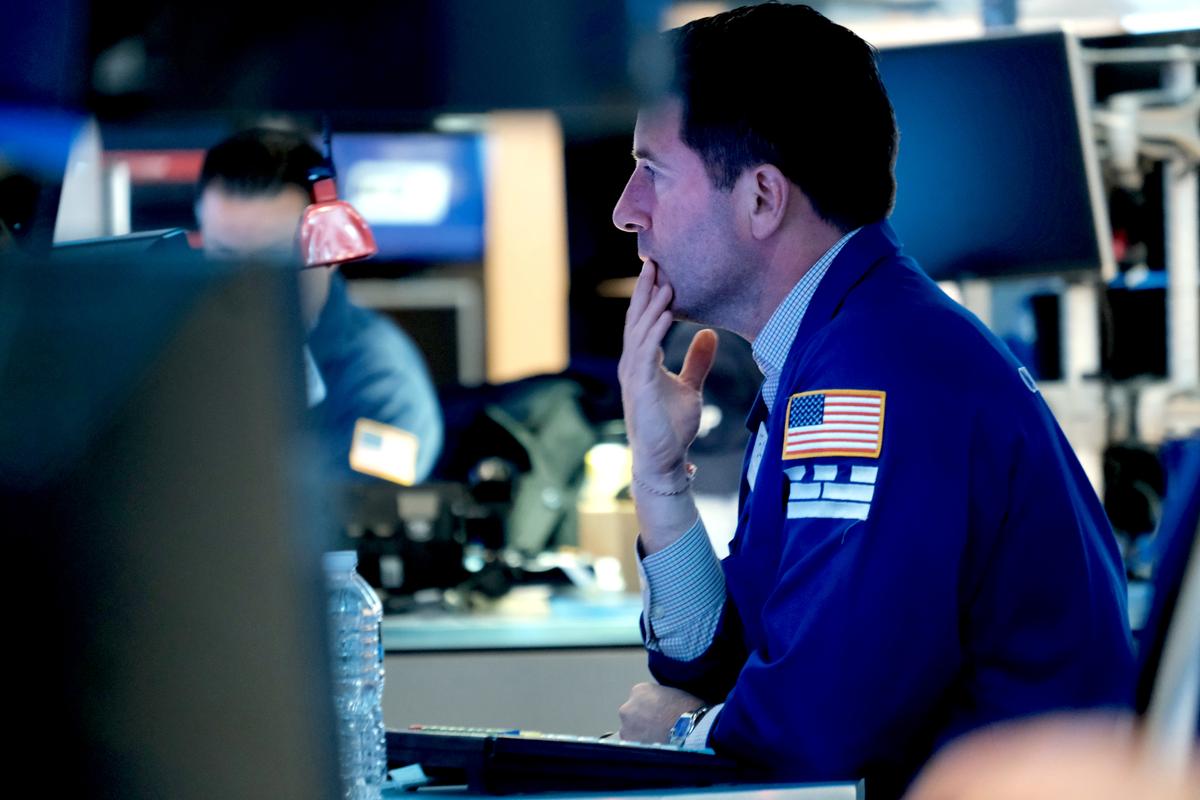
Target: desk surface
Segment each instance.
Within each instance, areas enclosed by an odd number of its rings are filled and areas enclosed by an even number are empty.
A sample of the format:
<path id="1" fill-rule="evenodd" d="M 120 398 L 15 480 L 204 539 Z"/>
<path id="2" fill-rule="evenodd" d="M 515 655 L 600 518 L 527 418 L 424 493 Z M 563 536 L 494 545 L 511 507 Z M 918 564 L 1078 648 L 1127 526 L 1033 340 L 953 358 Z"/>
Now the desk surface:
<path id="1" fill-rule="evenodd" d="M 386 616 L 383 623 L 384 648 L 389 653 L 434 652 L 462 652 L 484 650 L 523 650 L 642 647 L 639 620 L 642 606 L 640 596 L 629 594 L 598 594 L 587 597 L 541 594 L 510 602 L 489 612 L 419 612 Z M 1150 598 L 1148 583 L 1131 582 L 1129 589 L 1129 615 L 1132 628 L 1136 631 L 1143 624 Z"/>
<path id="2" fill-rule="evenodd" d="M 441 651 L 561 649 L 629 647 L 642 648 L 642 641 L 639 626 L 641 599 L 638 595 L 616 594 L 583 598 L 572 596 L 541 597 L 513 603 L 489 612 L 456 613 L 452 612 L 418 612 L 384 617 L 383 640 L 385 651 L 391 653 Z"/>

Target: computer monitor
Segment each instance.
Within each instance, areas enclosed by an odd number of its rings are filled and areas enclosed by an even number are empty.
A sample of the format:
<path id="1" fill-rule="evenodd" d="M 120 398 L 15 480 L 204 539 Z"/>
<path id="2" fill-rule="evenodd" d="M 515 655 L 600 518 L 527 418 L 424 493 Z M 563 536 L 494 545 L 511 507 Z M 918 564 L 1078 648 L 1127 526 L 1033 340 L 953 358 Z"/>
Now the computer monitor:
<path id="1" fill-rule="evenodd" d="M 896 172 L 898 189 L 892 222 L 907 250 L 935 280 L 1034 274 L 1111 271 L 1111 244 L 1097 161 L 1086 116 L 1076 41 L 1060 31 L 884 49 L 880 54 L 881 75 L 893 103 L 901 136 Z"/>
<path id="2" fill-rule="evenodd" d="M 11 648 L 2 668 L 9 696 L 9 786 L 81 796 L 211 798 L 332 797 L 338 794 L 318 540 L 312 529 L 296 422 L 303 410 L 302 336 L 290 271 L 234 270 L 195 260 L 112 257 L 15 259 L 10 253 L 0 267 L 0 519 L 10 568 L 0 590 Z"/>
<path id="3" fill-rule="evenodd" d="M 190 252 L 186 229 L 180 228 L 170 228 L 161 230 L 145 231 L 113 236 L 84 239 L 58 243 L 53 246 L 52 253 L 54 258 L 81 259 L 125 260 L 131 258 L 142 259 L 148 256 L 165 256 Z"/>
<path id="4" fill-rule="evenodd" d="M 333 137 L 333 151 L 341 196 L 352 204 L 370 224 L 380 249 L 377 260 L 435 262 L 482 262 L 484 250 L 484 208 L 483 135 L 470 134 L 408 133 L 344 133 Z"/>
<path id="5" fill-rule="evenodd" d="M 348 287 L 351 299 L 356 303 L 386 316 L 398 324 L 411 336 L 425 356 L 434 383 L 438 388 L 456 385 L 477 385 L 486 382 L 485 362 L 484 297 L 479 278 L 466 274 L 428 274 L 407 277 L 402 280 L 364 279 L 350 281 Z"/>

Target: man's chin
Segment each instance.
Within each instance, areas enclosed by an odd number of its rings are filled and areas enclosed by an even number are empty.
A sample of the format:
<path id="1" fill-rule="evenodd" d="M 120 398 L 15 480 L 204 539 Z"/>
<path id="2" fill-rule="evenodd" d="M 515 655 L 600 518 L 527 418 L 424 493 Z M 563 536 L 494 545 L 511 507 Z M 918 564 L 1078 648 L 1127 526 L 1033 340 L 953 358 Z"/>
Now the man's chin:
<path id="1" fill-rule="evenodd" d="M 673 302 L 668 309 L 676 321 L 689 322 L 701 324 L 706 324 L 706 321 L 699 317 L 703 315 L 697 313 L 693 310 Z"/>
<path id="2" fill-rule="evenodd" d="M 725 327 L 718 321 L 724 318 L 720 307 L 715 304 L 703 302 L 704 299 L 690 298 L 674 296 L 668 310 L 672 313 L 675 320 L 706 326 Z"/>

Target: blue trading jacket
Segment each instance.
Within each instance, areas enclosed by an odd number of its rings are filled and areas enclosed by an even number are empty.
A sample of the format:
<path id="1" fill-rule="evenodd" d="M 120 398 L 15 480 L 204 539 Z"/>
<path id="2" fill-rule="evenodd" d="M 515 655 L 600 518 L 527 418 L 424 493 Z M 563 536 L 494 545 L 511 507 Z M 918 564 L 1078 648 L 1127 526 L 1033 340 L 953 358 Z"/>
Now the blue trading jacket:
<path id="1" fill-rule="evenodd" d="M 429 474 L 442 448 L 443 424 L 440 406 L 424 359 L 413 341 L 395 325 L 373 312 L 350 303 L 343 278 L 335 275 L 331 283 L 328 299 L 307 342 L 326 388 L 326 398 L 313 409 L 326 475 L 335 480 L 370 480 L 350 469 L 349 456 L 355 422 L 362 417 L 412 432 L 418 439 L 417 478 L 422 481 Z"/>
<path id="2" fill-rule="evenodd" d="M 728 597 L 712 646 L 695 661 L 682 662 L 651 652 L 650 669 L 659 681 L 725 705 L 708 739 L 716 751 L 765 766 L 780 779 L 815 780 L 867 777 L 870 797 L 897 795 L 935 748 L 956 734 L 990 722 L 1055 709 L 1128 704 L 1132 696 L 1132 655 L 1121 560 L 1101 506 L 1045 402 L 1013 356 L 980 322 L 943 294 L 900 249 L 891 227 L 882 222 L 860 230 L 838 255 L 809 306 L 781 377 L 778 399 L 766 423 L 769 437 L 752 493 L 743 477 L 740 521 L 724 566 Z M 821 423 L 841 401 L 866 398 L 865 433 L 848 436 L 838 422 Z M 785 431 L 793 442 L 785 459 Z"/>

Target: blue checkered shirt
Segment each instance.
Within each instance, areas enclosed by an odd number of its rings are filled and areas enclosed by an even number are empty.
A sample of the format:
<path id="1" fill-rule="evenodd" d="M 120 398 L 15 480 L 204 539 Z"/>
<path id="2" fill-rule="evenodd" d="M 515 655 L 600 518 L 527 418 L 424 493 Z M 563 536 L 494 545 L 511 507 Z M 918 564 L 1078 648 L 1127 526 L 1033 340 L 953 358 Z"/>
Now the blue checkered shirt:
<path id="1" fill-rule="evenodd" d="M 666 548 L 640 560 L 647 648 L 679 660 L 693 660 L 704 652 L 711 643 L 725 601 L 725 584 L 721 565 L 711 545 L 702 520 L 698 518 L 695 524 L 678 540 Z M 762 391 L 768 409 L 772 408 L 778 390 L 780 375 L 807 308 L 820 282 L 838 253 L 858 229 L 842 237 L 805 273 L 773 313 L 752 345 L 754 359 L 765 376 Z"/>

